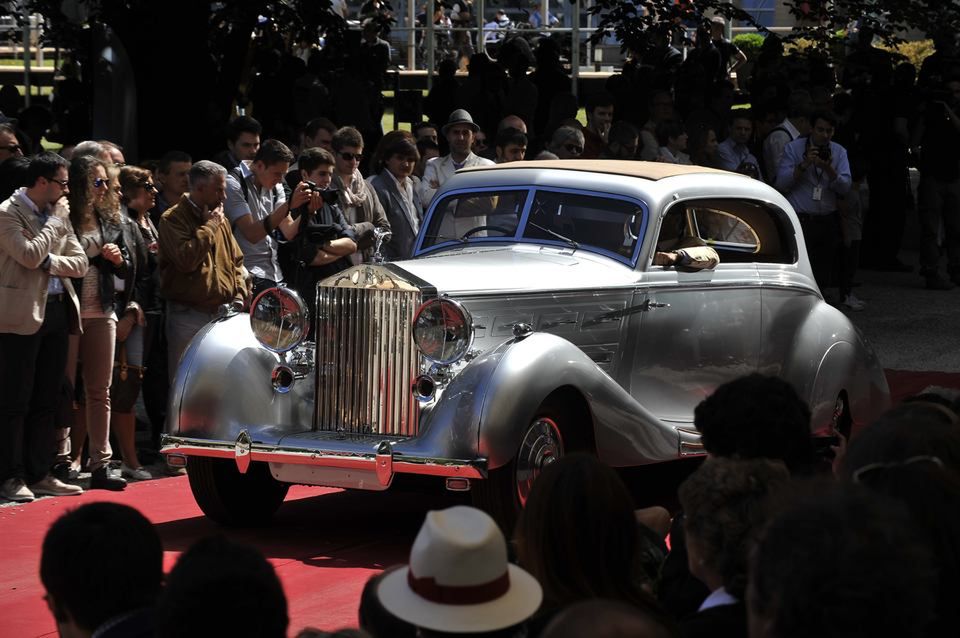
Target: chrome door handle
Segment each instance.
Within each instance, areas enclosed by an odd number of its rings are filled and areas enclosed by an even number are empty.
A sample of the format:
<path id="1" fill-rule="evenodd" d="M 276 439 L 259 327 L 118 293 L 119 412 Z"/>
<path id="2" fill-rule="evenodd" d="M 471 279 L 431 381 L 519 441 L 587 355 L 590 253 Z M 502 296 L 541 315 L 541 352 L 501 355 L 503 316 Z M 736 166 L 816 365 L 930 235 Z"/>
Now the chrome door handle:
<path id="1" fill-rule="evenodd" d="M 655 308 L 661 308 L 670 307 L 670 303 L 663 303 L 652 301 L 650 299 L 646 299 L 642 305 L 642 310 L 647 310 Z"/>

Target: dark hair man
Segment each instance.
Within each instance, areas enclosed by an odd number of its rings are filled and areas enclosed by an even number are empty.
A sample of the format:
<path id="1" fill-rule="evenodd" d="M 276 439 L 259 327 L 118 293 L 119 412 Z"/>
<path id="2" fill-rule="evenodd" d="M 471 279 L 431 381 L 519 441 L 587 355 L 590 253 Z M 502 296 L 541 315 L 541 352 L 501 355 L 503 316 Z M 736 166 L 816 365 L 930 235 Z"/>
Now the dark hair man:
<path id="1" fill-rule="evenodd" d="M 45 600 L 56 622 L 60 636 L 95 636 L 109 638 L 153 635 L 153 606 L 161 590 L 163 554 L 160 538 L 149 520 L 130 506 L 106 502 L 96 502 L 84 505 L 63 515 L 54 522 L 44 538 L 40 568 L 40 579 L 46 591 Z"/>
<path id="2" fill-rule="evenodd" d="M 413 124 L 411 131 L 413 134 L 417 143 L 424 139 L 428 139 L 438 144 L 439 142 L 439 127 L 432 122 L 426 121 Z"/>
<path id="3" fill-rule="evenodd" d="M 782 159 L 784 147 L 790 142 L 802 136 L 808 135 L 810 131 L 810 116 L 812 108 L 812 99 L 809 92 L 803 89 L 796 89 L 790 93 L 787 102 L 787 117 L 768 133 L 762 143 L 762 150 L 764 175 L 769 182 L 775 181 L 780 161 Z"/>
<path id="4" fill-rule="evenodd" d="M 257 549 L 235 543 L 220 535 L 198 541 L 182 555 L 168 576 L 166 586 L 158 601 L 156 619 L 158 638 L 205 638 L 211 636 L 257 636 L 261 638 L 284 638 L 289 623 L 287 601 L 281 584 L 272 566 Z"/>
<path id="5" fill-rule="evenodd" d="M 332 141 L 337 128 L 333 122 L 327 118 L 323 117 L 318 117 L 309 121 L 305 126 L 301 134 L 300 145 L 301 152 L 309 148 L 318 147 L 323 149 L 331 153 L 333 152 Z"/>
<path id="6" fill-rule="evenodd" d="M 496 164 L 524 160 L 528 142 L 527 136 L 522 132 L 515 128 L 506 128 L 498 132 L 495 144 L 496 160 Z"/>
<path id="7" fill-rule="evenodd" d="M 227 139 L 226 143 L 227 149 L 216 154 L 212 160 L 230 170 L 235 168 L 243 161 L 249 161 L 253 160 L 260 146 L 260 137 L 262 133 L 262 127 L 258 121 L 251 117 L 245 116 L 240 116 L 231 121 L 227 127 Z"/>
<path id="8" fill-rule="evenodd" d="M 192 157 L 185 152 L 173 150 L 168 152 L 161 157 L 157 166 L 157 181 L 159 188 L 156 198 L 156 203 L 151 215 L 155 224 L 159 223 L 160 216 L 179 201 L 183 194 L 188 191 L 188 174 L 192 165 Z"/>
<path id="9" fill-rule="evenodd" d="M 587 123 L 583 130 L 585 140 L 584 149 L 581 159 L 598 159 L 606 147 L 610 128 L 613 122 L 615 99 L 611 94 L 604 92 L 589 95 L 585 103 Z"/>
<path id="10" fill-rule="evenodd" d="M 314 316 L 317 282 L 350 266 L 351 262 L 347 257 L 357 251 L 356 237 L 342 211 L 335 202 L 331 203 L 321 193 L 329 190 L 334 173 L 335 161 L 331 153 L 319 147 L 305 149 L 298 158 L 299 172 L 296 183 L 305 182 L 311 189 L 311 198 L 307 203 L 291 212 L 299 228 L 295 240 L 289 244 L 292 250 L 287 260 L 290 282 L 311 309 L 311 316 Z M 334 191 L 326 194 L 336 196 Z"/>
<path id="11" fill-rule="evenodd" d="M 48 473 L 55 456 L 54 431 L 61 386 L 65 374 L 69 333 L 79 333 L 80 306 L 70 278 L 83 278 L 89 263 L 73 231 L 66 209 L 57 205 L 68 191 L 68 162 L 54 153 L 44 152 L 32 159 L 27 170 L 26 184 L 0 205 L 0 272 L 4 275 L 0 290 L 0 394 L 0 497 L 19 502 L 32 501 L 36 495 L 68 495 L 83 492 L 78 486 L 64 484 Z"/>
<path id="12" fill-rule="evenodd" d="M 23 150 L 17 137 L 14 127 L 9 124 L 5 123 L 0 125 L 0 163 L 11 157 L 23 156 Z"/>
<path id="13" fill-rule="evenodd" d="M 625 120 L 621 120 L 612 124 L 608 136 L 608 141 L 606 150 L 603 156 L 606 159 L 631 160 L 638 159 L 637 156 L 639 150 L 640 136 L 639 132 L 635 126 Z"/>
<path id="14" fill-rule="evenodd" d="M 266 140 L 258 150 L 252 162 L 242 162 L 227 176 L 227 197 L 224 209 L 227 218 L 233 227 L 235 236 L 244 256 L 244 264 L 253 278 L 255 295 L 282 282 L 284 278 L 278 262 L 278 243 L 273 231 L 277 228 L 286 240 L 290 240 L 296 235 L 298 227 L 289 210 L 303 206 L 310 198 L 310 188 L 301 182 L 292 190 L 289 204 L 282 183 L 294 156 L 287 146 L 276 140 Z"/>
<path id="15" fill-rule="evenodd" d="M 221 305 L 229 304 L 241 308 L 247 293 L 246 271 L 243 265 L 243 256 L 223 212 L 223 203 L 226 198 L 226 169 L 211 161 L 203 160 L 193 165 L 189 173 L 189 193 L 183 195 L 175 206 L 162 215 L 159 230 L 159 267 L 161 295 L 167 300 L 166 328 L 169 374 L 173 379 L 181 355 L 195 334 L 210 321 L 218 316 Z"/>
<path id="16" fill-rule="evenodd" d="M 732 112 L 729 135 L 718 147 L 717 155 L 719 168 L 748 175 L 757 179 L 761 178 L 759 163 L 756 157 L 752 153 L 749 147 L 753 132 L 753 124 L 752 115 L 749 109 L 739 109 Z"/>
<path id="17" fill-rule="evenodd" d="M 933 619 L 936 596 L 935 566 L 923 538 L 901 505 L 868 492 L 863 486 L 827 483 L 808 487 L 791 506 L 782 509 L 765 527 L 752 554 L 747 600 L 750 635 L 783 638 L 875 638 L 879 637 L 916 638 L 928 635 L 928 623 Z"/>
<path id="18" fill-rule="evenodd" d="M 825 289 L 837 273 L 836 258 L 842 239 L 837 197 L 846 195 L 851 190 L 852 176 L 846 149 L 832 140 L 837 120 L 834 115 L 826 112 L 812 114 L 810 134 L 786 144 L 774 186 L 783 193 L 799 216 L 810 262 L 818 287 Z M 841 297 L 848 295 L 850 290 L 841 290 Z"/>

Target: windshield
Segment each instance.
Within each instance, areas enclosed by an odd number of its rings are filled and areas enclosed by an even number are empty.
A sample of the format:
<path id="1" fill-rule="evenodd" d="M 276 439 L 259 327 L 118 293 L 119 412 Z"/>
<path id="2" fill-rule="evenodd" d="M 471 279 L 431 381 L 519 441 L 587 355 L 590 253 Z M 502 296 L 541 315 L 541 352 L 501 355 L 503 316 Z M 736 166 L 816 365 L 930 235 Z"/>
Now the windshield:
<path id="1" fill-rule="evenodd" d="M 458 194 L 446 198 L 437 205 L 431 216 L 429 226 L 425 229 L 421 250 L 453 241 L 464 243 L 473 239 L 508 237 L 514 237 L 520 221 L 528 192 L 527 190 L 502 191 L 487 191 Z"/>
<path id="2" fill-rule="evenodd" d="M 639 203 L 611 195 L 553 190 L 534 190 L 526 217 L 525 210 L 530 190 L 492 190 L 451 194 L 438 202 L 424 231 L 420 250 L 428 250 L 434 246 L 483 241 L 515 240 L 566 246 L 574 250 L 583 249 L 604 253 L 623 261 L 631 262 L 642 236 L 645 220 L 644 211 Z"/>

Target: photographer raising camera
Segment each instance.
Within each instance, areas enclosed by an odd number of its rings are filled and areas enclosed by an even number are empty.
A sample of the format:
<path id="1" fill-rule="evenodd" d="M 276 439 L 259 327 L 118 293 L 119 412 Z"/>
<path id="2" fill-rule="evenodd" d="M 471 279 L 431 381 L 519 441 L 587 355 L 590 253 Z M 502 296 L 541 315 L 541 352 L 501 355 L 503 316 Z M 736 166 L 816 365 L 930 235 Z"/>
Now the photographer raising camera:
<path id="1" fill-rule="evenodd" d="M 837 121 L 833 113 L 821 112 L 811 116 L 811 131 L 808 136 L 799 138 L 787 144 L 779 166 L 775 185 L 785 196 L 798 214 L 812 268 L 818 285 L 822 291 L 839 281 L 836 257 L 843 239 L 840 215 L 838 211 L 838 199 L 851 190 L 852 178 L 846 149 L 831 141 Z"/>
<path id="2" fill-rule="evenodd" d="M 298 160 L 300 182 L 293 188 L 307 190 L 309 194 L 308 202 L 290 212 L 298 225 L 296 237 L 281 252 L 288 283 L 299 293 L 310 308 L 312 317 L 315 310 L 315 288 L 318 281 L 343 270 L 351 265 L 348 256 L 356 253 L 358 248 L 355 235 L 337 203 L 339 194 L 337 190 L 330 189 L 335 163 L 334 157 L 324 149 L 315 147 L 304 150 Z"/>

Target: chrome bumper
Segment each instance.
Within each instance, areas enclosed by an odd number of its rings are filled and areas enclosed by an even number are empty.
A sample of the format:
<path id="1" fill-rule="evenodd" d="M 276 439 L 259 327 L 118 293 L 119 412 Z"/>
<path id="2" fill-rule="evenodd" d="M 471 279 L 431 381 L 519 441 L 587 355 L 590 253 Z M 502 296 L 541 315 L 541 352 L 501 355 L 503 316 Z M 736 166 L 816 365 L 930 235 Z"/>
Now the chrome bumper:
<path id="1" fill-rule="evenodd" d="M 467 460 L 415 457 L 394 453 L 390 440 L 381 440 L 373 452 L 358 451 L 350 453 L 254 444 L 247 433 L 243 430 L 235 442 L 198 439 L 166 435 L 162 437 L 161 453 L 168 456 L 188 457 L 193 456 L 234 459 L 240 472 L 245 474 L 251 461 L 279 464 L 331 468 L 374 474 L 382 490 L 391 484 L 394 474 L 413 474 L 471 479 L 483 479 L 487 476 L 486 459 Z"/>

